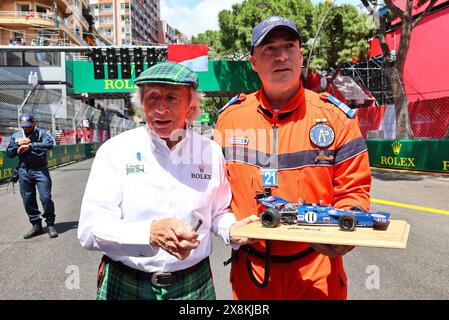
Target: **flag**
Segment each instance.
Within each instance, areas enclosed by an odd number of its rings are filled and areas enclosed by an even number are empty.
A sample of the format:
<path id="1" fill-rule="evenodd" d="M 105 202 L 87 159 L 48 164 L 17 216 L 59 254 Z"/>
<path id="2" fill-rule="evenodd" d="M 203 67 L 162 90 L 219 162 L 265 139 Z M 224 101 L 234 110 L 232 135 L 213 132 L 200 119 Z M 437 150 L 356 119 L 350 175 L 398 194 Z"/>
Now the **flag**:
<path id="1" fill-rule="evenodd" d="M 208 45 L 186 44 L 180 45 L 167 45 L 168 53 L 168 61 L 176 62 L 184 65 L 188 67 L 195 72 L 208 72 Z"/>

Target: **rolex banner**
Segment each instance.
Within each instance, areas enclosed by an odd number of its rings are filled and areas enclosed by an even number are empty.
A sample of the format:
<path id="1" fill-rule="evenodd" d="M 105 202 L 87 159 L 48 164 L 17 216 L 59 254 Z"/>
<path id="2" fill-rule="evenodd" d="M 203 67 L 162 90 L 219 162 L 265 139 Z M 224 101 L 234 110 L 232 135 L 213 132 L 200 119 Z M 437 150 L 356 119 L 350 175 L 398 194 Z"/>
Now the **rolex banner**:
<path id="1" fill-rule="evenodd" d="M 449 139 L 425 139 L 420 140 L 366 140 L 368 148 L 370 163 L 371 167 L 377 167 L 424 171 L 446 172 L 449 173 Z"/>

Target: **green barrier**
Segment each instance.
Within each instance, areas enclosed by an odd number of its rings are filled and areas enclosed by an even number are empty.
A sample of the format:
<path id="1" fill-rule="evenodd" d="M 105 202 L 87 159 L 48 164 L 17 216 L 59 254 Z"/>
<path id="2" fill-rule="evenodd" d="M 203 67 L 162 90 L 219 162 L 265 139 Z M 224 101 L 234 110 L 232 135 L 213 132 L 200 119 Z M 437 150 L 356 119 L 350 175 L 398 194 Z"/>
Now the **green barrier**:
<path id="1" fill-rule="evenodd" d="M 59 145 L 54 146 L 53 149 L 49 150 L 47 156 L 48 167 L 52 167 L 60 165 L 66 163 L 94 157 L 98 149 L 102 143 L 93 143 L 89 144 L 81 144 Z M 0 180 L 4 180 L 10 178 L 14 167 L 15 169 L 18 165 L 18 157 L 11 159 L 7 156 L 5 150 L 0 150 Z"/>
<path id="2" fill-rule="evenodd" d="M 424 139 L 420 140 L 367 140 L 366 143 L 368 147 L 370 165 L 374 167 L 424 171 L 444 172 L 449 173 L 449 139 Z"/>
<path id="3" fill-rule="evenodd" d="M 421 140 L 366 140 L 369 154 L 370 165 L 374 167 L 441 172 L 449 173 L 449 139 L 425 139 Z M 51 167 L 63 164 L 69 162 L 94 157 L 98 149 L 102 143 L 94 143 L 90 144 L 83 144 L 61 145 L 54 146 L 48 153 L 48 166 Z M 8 179 L 11 176 L 13 168 L 16 168 L 18 164 L 18 157 L 11 159 L 7 157 L 5 150 L 0 150 L 0 180 Z"/>
<path id="4" fill-rule="evenodd" d="M 0 181 L 7 178 L 11 177 L 13 170 L 14 167 L 15 169 L 18 165 L 18 157 L 16 157 L 12 159 L 8 157 L 7 158 L 6 151 L 4 150 L 0 150 Z"/>

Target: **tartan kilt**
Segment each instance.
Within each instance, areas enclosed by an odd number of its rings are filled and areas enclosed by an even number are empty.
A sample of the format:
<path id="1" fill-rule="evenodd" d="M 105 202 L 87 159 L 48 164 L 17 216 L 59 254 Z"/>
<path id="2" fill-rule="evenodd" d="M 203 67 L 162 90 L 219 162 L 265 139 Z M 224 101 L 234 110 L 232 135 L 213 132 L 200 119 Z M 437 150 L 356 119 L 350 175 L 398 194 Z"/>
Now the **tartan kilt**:
<path id="1" fill-rule="evenodd" d="M 115 263 L 104 261 L 100 264 L 98 280 L 97 300 L 215 300 L 216 296 L 209 259 L 202 262 L 200 267 L 192 273 L 179 280 L 174 282 L 169 286 L 163 287 L 152 285 L 150 274 L 142 271 L 122 268 Z"/>

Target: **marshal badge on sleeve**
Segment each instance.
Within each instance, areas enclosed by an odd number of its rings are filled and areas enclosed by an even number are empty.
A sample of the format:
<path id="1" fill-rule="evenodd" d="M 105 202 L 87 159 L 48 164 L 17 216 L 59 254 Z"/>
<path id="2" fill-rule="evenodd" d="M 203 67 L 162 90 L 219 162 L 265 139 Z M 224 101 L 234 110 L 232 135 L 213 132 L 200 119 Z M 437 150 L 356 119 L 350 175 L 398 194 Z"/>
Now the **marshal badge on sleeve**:
<path id="1" fill-rule="evenodd" d="M 333 142 L 335 138 L 335 134 L 333 129 L 328 124 L 322 123 L 318 123 L 311 127 L 309 134 L 311 142 L 315 145 L 319 147 L 324 148 L 330 146 Z"/>

